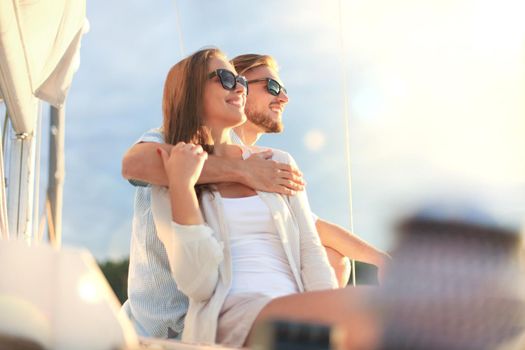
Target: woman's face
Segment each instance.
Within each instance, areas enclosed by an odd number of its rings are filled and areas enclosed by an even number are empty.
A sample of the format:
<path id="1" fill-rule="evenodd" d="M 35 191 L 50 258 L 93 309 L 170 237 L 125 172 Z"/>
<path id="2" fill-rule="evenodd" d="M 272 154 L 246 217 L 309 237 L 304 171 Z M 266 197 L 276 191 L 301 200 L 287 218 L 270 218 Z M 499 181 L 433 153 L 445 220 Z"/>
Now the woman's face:
<path id="1" fill-rule="evenodd" d="M 246 89 L 238 82 L 233 90 L 227 90 L 221 85 L 218 75 L 207 80 L 204 92 L 204 121 L 207 126 L 211 128 L 232 128 L 246 122 L 246 117 L 244 112 L 244 108 L 246 100 Z M 236 75 L 237 73 L 231 64 L 224 57 L 214 57 L 209 61 L 208 74 L 218 69 L 225 69 L 230 71 Z"/>

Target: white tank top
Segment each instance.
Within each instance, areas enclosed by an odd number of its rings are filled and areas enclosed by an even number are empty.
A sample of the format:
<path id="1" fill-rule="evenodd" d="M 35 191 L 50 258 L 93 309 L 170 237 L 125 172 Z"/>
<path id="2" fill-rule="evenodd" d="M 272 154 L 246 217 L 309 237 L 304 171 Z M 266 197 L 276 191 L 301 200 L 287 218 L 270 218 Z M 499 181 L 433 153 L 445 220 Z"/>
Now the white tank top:
<path id="1" fill-rule="evenodd" d="M 232 278 L 232 285 L 228 297 L 243 293 L 259 293 L 272 297 L 276 297 L 295 293 L 299 291 L 292 273 L 278 233 L 273 221 L 270 210 L 258 195 L 240 198 L 223 198 L 223 203 L 225 218 L 229 231 L 233 273 Z"/>

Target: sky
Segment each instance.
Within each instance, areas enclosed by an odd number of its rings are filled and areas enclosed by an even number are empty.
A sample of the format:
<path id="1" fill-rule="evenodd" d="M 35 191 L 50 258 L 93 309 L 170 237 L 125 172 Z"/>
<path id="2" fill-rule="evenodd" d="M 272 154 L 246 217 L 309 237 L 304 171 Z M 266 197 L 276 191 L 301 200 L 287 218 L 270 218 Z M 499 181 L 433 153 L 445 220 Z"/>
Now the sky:
<path id="1" fill-rule="evenodd" d="M 270 54 L 278 60 L 281 77 L 289 92 L 290 100 L 284 114 L 285 131 L 278 135 L 264 135 L 259 144 L 286 150 L 294 156 L 305 176 L 311 206 L 318 216 L 353 230 L 362 238 L 382 249 L 388 249 L 392 243 L 392 224 L 401 217 L 428 203 L 456 201 L 479 207 L 499 225 L 520 228 L 525 217 L 525 24 L 520 14 L 525 13 L 525 5 L 519 1 L 454 0 L 428 1 L 403 0 L 289 1 L 119 1 L 89 1 L 86 8 L 91 30 L 82 39 L 81 63 L 70 90 L 66 108 L 66 170 L 63 219 L 63 244 L 88 248 L 98 260 L 123 258 L 129 254 L 134 190 L 120 174 L 122 156 L 144 131 L 161 125 L 161 96 L 165 76 L 171 66 L 187 55 L 205 46 L 218 46 L 230 57 L 246 53 Z"/>

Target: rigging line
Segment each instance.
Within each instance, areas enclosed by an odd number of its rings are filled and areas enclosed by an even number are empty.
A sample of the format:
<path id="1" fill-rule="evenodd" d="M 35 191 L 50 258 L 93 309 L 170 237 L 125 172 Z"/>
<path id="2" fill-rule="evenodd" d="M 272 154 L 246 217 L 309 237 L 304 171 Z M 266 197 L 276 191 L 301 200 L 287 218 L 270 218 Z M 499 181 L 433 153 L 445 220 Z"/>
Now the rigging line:
<path id="1" fill-rule="evenodd" d="M 55 225 L 53 217 L 53 213 L 49 196 L 47 196 L 45 202 L 45 214 L 47 218 L 48 230 L 49 240 L 51 244 L 55 246 L 57 243 L 57 233 L 56 235 Z"/>
<path id="2" fill-rule="evenodd" d="M 8 219 L 6 203 L 6 184 L 4 172 L 4 159 L 3 142 L 0 142 L 0 177 L 1 181 L 0 188 L 0 238 L 9 239 Z"/>
<path id="3" fill-rule="evenodd" d="M 345 136 L 345 152 L 347 168 L 348 192 L 349 216 L 351 233 L 354 235 L 352 194 L 351 158 L 350 129 L 350 119 L 348 98 L 347 75 L 345 63 L 346 63 L 346 59 L 344 43 L 343 16 L 343 7 L 342 0 L 338 0 L 339 24 L 340 57 L 341 63 L 342 80 L 343 100 L 344 106 L 343 113 Z M 351 258 L 352 272 L 352 286 L 356 286 L 355 260 Z"/>
<path id="4" fill-rule="evenodd" d="M 3 124 L 2 135 L 1 134 L 2 139 L 0 143 L 0 179 L 2 188 L 0 190 L 0 217 L 2 218 L 1 227 L 2 231 L 0 234 L 1 237 L 8 239 L 10 238 L 9 223 L 9 215 L 7 205 L 7 198 L 6 193 L 8 188 L 8 184 L 6 174 L 6 164 L 5 157 L 10 155 L 7 151 L 7 138 L 8 130 L 10 126 L 7 106 L 4 104 L 6 109 L 5 112 L 5 116 Z"/>
<path id="5" fill-rule="evenodd" d="M 42 132 L 43 106 L 43 103 L 41 100 L 38 104 L 37 123 L 35 130 L 37 134 L 34 140 L 35 143 L 34 148 L 35 151 L 34 156 L 35 157 L 33 170 L 34 172 L 33 187 L 34 185 L 33 194 L 33 223 L 32 236 L 34 241 L 40 243 L 39 238 L 37 235 L 38 231 L 39 214 L 40 202 L 40 185 L 41 163 L 41 154 Z"/>
<path id="6" fill-rule="evenodd" d="M 21 200 L 22 190 L 22 179 L 23 161 L 24 143 L 23 139 L 18 139 L 17 137 L 17 142 L 20 142 L 20 152 L 19 167 L 18 182 L 17 195 L 18 193 L 17 210 L 16 233 L 16 237 L 19 238 L 20 230 L 20 215 L 22 199 Z"/>
<path id="7" fill-rule="evenodd" d="M 180 18 L 179 6 L 178 8 L 177 0 L 173 0 L 174 5 L 175 9 L 176 22 L 177 30 L 179 38 L 179 45 L 181 56 L 182 59 L 185 55 L 185 48 Z"/>
<path id="8" fill-rule="evenodd" d="M 7 105 L 6 107 L 5 118 L 4 120 L 2 132 L 2 138 L 3 152 L 6 152 L 6 143 L 7 137 L 6 139 L 7 134 L 8 122 L 8 114 Z"/>

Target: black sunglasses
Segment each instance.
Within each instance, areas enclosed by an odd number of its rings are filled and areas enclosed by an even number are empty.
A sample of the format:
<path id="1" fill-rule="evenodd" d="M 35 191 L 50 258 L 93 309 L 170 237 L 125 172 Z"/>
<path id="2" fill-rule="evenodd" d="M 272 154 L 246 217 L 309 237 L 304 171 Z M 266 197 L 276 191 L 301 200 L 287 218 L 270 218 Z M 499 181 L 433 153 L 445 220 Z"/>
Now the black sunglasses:
<path id="1" fill-rule="evenodd" d="M 232 72 L 228 70 L 224 69 L 218 69 L 208 74 L 208 80 L 216 76 L 218 77 L 221 84 L 223 88 L 230 91 L 235 89 L 237 83 L 243 86 L 246 90 L 246 94 L 248 94 L 248 83 L 245 77 L 241 75 L 236 75 Z"/>
<path id="2" fill-rule="evenodd" d="M 287 94 L 287 89 L 274 79 L 270 78 L 262 78 L 260 79 L 256 79 L 248 81 L 248 83 L 263 82 L 263 81 L 267 82 L 266 88 L 268 92 L 269 93 L 274 96 L 278 96 L 282 90 L 286 96 Z"/>

